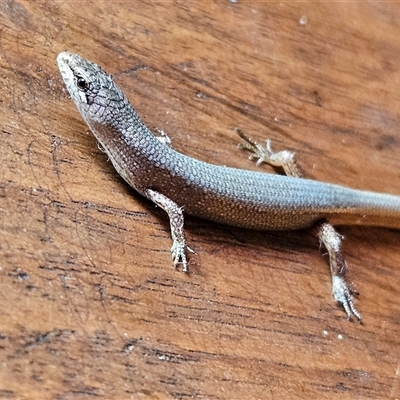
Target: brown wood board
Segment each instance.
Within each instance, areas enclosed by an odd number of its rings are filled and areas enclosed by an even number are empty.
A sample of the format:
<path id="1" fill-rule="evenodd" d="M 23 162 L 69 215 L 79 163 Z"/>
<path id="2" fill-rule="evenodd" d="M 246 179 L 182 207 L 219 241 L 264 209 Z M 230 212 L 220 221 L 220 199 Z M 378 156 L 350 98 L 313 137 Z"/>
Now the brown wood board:
<path id="1" fill-rule="evenodd" d="M 0 398 L 33 399 L 78 399 L 82 398 L 131 399 L 399 399 L 400 273 L 399 231 L 385 229 L 341 227 L 350 276 L 360 294 L 357 303 L 365 324 L 347 322 L 344 312 L 332 301 L 327 261 L 313 232 L 257 232 L 228 227 L 195 218 L 186 217 L 187 243 L 197 252 L 190 257 L 189 275 L 173 269 L 169 251 L 171 244 L 167 216 L 124 184 L 96 143 L 67 94 L 54 59 L 63 49 L 76 52 L 104 67 L 118 83 L 149 127 L 167 132 L 175 149 L 204 161 L 255 170 L 256 166 L 237 150 L 236 125 L 258 141 L 271 137 L 275 149 L 293 149 L 305 173 L 314 179 L 400 195 L 400 3 L 382 2 L 118 1 L 5 1 L 0 2 L 1 163 L 0 192 Z"/>

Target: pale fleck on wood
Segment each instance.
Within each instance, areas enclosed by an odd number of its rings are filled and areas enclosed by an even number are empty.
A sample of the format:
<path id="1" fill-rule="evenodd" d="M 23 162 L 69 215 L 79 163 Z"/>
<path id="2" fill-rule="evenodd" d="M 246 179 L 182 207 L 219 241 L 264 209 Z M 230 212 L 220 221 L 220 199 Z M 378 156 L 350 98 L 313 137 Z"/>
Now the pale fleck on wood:
<path id="1" fill-rule="evenodd" d="M 111 398 L 118 399 L 400 399 L 399 346 L 400 232 L 382 229 L 342 227 L 338 230 L 347 237 L 344 246 L 350 270 L 349 276 L 361 294 L 357 304 L 366 324 L 348 323 L 343 311 L 332 302 L 327 261 L 318 251 L 318 243 L 312 232 L 261 233 L 231 228 L 187 217 L 186 230 L 188 243 L 197 253 L 190 257 L 190 274 L 184 274 L 172 268 L 168 220 L 163 212 L 136 194 L 120 179 L 90 134 L 65 90 L 54 61 L 59 51 L 70 50 L 102 65 L 118 82 L 149 126 L 167 131 L 175 148 L 205 161 L 251 169 L 257 169 L 236 147 L 238 139 L 233 129 L 238 126 L 259 142 L 270 136 L 275 150 L 294 150 L 304 172 L 313 178 L 354 187 L 400 194 L 400 72 L 400 5 L 395 3 L 346 2 L 314 3 L 199 1 L 109 2 L 33 1 L 0 1 L 1 140 L 0 233 L 0 398 L 33 399 Z"/>

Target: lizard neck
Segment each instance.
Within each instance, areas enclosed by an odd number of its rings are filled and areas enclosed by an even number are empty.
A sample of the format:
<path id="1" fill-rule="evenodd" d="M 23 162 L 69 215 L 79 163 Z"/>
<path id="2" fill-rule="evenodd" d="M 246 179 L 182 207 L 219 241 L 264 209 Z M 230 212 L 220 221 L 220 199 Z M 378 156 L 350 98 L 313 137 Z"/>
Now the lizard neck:
<path id="1" fill-rule="evenodd" d="M 109 123 L 100 123 L 93 121 L 87 122 L 94 135 L 101 145 L 111 161 L 114 167 L 127 183 L 143 195 L 151 180 L 155 175 L 154 169 L 160 168 L 163 169 L 161 155 L 171 151 L 169 147 L 157 140 L 153 133 L 147 128 L 132 109 L 133 113 L 120 124 L 118 118 Z"/>

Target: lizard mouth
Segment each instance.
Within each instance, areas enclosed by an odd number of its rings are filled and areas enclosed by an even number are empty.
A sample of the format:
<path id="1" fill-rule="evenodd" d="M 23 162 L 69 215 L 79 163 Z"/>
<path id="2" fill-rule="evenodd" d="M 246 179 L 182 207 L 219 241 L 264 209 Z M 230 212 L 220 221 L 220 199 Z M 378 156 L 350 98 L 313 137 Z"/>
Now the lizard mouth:
<path id="1" fill-rule="evenodd" d="M 72 99 L 79 108 L 83 104 L 87 103 L 86 97 L 82 93 L 77 87 L 77 75 L 84 75 L 84 69 L 79 73 L 82 68 L 78 68 L 79 65 L 82 64 L 83 59 L 79 55 L 75 54 L 65 51 L 60 53 L 57 57 L 57 61 L 62 78 L 69 93 Z"/>
<path id="2" fill-rule="evenodd" d="M 75 78 L 74 75 L 72 68 L 70 67 L 70 63 L 72 58 L 72 54 L 68 52 L 61 52 L 57 57 L 57 61 L 60 73 L 67 89 L 72 99 L 75 101 L 75 99 L 74 92 L 70 89 L 73 87 Z"/>
<path id="3" fill-rule="evenodd" d="M 72 77 L 73 79 L 73 74 L 71 69 L 69 65 L 72 55 L 68 52 L 61 52 L 57 57 L 57 61 L 59 68 L 61 74 L 65 83 L 69 82 L 70 84 Z"/>

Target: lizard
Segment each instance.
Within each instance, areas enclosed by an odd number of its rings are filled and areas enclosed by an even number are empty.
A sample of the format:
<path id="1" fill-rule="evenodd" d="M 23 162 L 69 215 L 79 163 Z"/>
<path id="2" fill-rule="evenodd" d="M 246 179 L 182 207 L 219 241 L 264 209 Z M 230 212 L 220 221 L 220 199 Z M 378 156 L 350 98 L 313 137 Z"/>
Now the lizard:
<path id="1" fill-rule="evenodd" d="M 342 250 L 342 237 L 332 226 L 346 224 L 379 226 L 400 229 L 400 196 L 353 189 L 338 185 L 307 179 L 303 175 L 293 152 L 285 150 L 273 153 L 269 139 L 263 147 L 237 128 L 237 133 L 245 142 L 238 146 L 251 152 L 250 158 L 256 158 L 258 166 L 264 162 L 283 169 L 286 175 L 279 175 L 210 164 L 185 155 L 175 150 L 154 134 L 143 122 L 120 88 L 115 83 L 112 77 L 99 66 L 74 53 L 62 52 L 56 58 L 62 78 L 71 97 L 84 120 L 108 156 L 119 175 L 133 188 L 167 213 L 169 218 L 172 240 L 171 254 L 175 267 L 180 264 L 184 272 L 188 271 L 187 251 L 192 251 L 186 243 L 184 228 L 184 213 L 209 220 L 233 226 L 258 230 L 295 230 L 317 226 L 318 238 L 328 252 L 334 300 L 343 306 L 349 320 L 354 317 L 362 323 L 362 316 L 355 306 L 354 291 L 346 279 L 346 263 Z"/>

